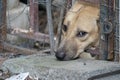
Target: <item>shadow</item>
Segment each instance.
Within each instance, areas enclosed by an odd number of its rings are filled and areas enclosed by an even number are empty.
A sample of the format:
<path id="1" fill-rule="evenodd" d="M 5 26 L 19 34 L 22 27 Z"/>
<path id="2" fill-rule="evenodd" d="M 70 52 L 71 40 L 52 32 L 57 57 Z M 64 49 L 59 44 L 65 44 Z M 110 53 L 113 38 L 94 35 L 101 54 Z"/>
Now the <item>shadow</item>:
<path id="1" fill-rule="evenodd" d="M 90 77 L 90 78 L 87 79 L 89 80 L 93 80 L 103 78 L 115 75 L 120 74 L 120 70 L 116 70 L 118 71 L 114 71 L 102 74 Z"/>

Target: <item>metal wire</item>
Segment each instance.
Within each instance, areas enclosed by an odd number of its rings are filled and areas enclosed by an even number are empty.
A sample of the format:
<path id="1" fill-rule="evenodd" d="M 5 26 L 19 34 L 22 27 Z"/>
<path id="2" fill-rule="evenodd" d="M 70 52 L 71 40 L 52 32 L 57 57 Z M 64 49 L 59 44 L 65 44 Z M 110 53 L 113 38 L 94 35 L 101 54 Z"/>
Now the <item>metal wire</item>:
<path id="1" fill-rule="evenodd" d="M 21 14 L 22 16 L 22 14 L 25 10 L 27 7 L 24 7 L 22 11 L 16 16 L 10 20 L 10 18 L 9 21 L 12 21 L 19 17 Z M 9 9 L 8 12 L 8 18 L 10 17 L 9 13 Z"/>

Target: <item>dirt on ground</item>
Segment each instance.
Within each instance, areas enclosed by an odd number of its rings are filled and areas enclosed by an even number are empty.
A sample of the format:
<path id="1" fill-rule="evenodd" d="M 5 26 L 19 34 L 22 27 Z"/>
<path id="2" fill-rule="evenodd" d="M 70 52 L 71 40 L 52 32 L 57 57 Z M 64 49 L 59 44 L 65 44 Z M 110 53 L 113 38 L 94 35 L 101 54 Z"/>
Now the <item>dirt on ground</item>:
<path id="1" fill-rule="evenodd" d="M 20 54 L 16 54 L 11 52 L 5 52 L 7 51 L 3 52 L 0 52 L 0 80 L 5 80 L 5 79 L 10 77 L 10 73 L 8 72 L 4 72 L 1 68 L 2 65 L 5 60 L 18 57 L 22 56 L 24 56 Z"/>

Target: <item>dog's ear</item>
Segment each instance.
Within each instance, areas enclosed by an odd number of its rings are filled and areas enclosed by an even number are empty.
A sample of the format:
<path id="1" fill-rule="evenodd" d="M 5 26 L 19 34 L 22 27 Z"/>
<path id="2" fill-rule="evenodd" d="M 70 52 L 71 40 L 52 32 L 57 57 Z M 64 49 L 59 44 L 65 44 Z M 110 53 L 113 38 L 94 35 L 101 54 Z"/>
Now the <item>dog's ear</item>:
<path id="1" fill-rule="evenodd" d="M 98 19 L 96 20 L 97 24 L 100 24 L 100 19 Z"/>
<path id="2" fill-rule="evenodd" d="M 66 24 L 64 23 L 62 27 L 62 32 L 63 34 L 67 32 L 68 30 L 69 24 L 70 26 L 70 22 L 69 20 Z"/>
<path id="3" fill-rule="evenodd" d="M 100 21 L 99 17 L 96 21 L 98 27 L 99 33 L 100 31 Z"/>

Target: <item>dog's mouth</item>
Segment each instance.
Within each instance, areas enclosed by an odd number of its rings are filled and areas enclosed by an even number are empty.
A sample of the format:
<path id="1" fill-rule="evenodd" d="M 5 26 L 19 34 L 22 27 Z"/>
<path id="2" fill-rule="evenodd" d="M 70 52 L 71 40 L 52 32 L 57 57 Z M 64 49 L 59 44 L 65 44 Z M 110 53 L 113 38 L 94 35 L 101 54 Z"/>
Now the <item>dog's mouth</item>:
<path id="1" fill-rule="evenodd" d="M 92 57 L 93 57 L 100 54 L 99 48 L 98 47 L 96 48 L 88 48 L 84 50 L 85 52 L 90 53 Z"/>

